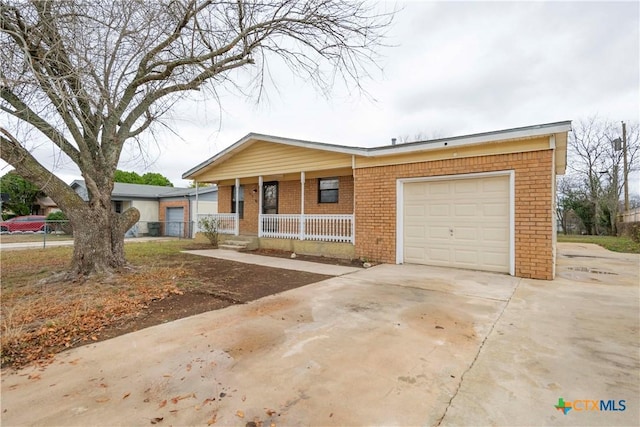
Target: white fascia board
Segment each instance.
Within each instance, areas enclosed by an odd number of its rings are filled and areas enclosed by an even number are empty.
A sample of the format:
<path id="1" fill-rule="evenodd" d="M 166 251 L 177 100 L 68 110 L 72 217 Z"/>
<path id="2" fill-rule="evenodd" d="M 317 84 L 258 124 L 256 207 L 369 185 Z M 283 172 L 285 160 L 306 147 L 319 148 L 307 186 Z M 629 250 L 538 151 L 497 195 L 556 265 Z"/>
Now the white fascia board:
<path id="1" fill-rule="evenodd" d="M 478 134 L 459 137 L 445 138 L 437 140 L 405 144 L 381 148 L 373 148 L 368 151 L 367 156 L 371 157 L 433 150 L 438 149 L 471 145 L 475 145 L 490 142 L 495 142 L 545 136 L 563 132 L 567 132 L 571 130 L 571 126 L 570 122 L 563 122 L 552 125 L 535 126 L 524 128 Z"/>

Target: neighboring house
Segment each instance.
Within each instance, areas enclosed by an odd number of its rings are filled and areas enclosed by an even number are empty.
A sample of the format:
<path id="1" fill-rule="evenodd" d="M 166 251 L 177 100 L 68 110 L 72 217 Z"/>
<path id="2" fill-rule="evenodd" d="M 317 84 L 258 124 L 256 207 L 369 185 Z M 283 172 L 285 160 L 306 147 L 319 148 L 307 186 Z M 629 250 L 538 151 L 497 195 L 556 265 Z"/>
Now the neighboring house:
<path id="1" fill-rule="evenodd" d="M 228 148 L 183 174 L 183 178 L 218 184 L 218 216 L 224 233 L 258 235 L 262 247 L 288 247 L 303 253 L 329 254 L 333 250 L 348 256 L 389 263 L 412 263 L 502 272 L 521 277 L 551 280 L 555 274 L 555 176 L 565 172 L 567 139 L 571 121 L 553 123 L 428 141 L 371 148 L 358 148 L 255 134 L 249 134 Z"/>
<path id="2" fill-rule="evenodd" d="M 133 229 L 128 232 L 129 235 L 152 235 L 156 233 L 153 227 L 149 230 L 149 223 L 160 223 L 159 234 L 169 236 L 192 237 L 194 228 L 193 226 L 197 220 L 197 214 L 217 214 L 217 186 L 204 187 L 197 189 L 122 183 L 115 182 L 111 198 L 114 211 L 120 213 L 131 207 L 137 208 L 140 213 L 140 221 Z M 76 180 L 71 183 L 71 187 L 85 200 L 88 200 L 87 189 L 83 180 Z"/>
<path id="3" fill-rule="evenodd" d="M 43 197 L 38 197 L 34 205 L 33 209 L 36 215 L 42 215 L 46 216 L 54 212 L 60 211 L 56 204 L 50 197 L 46 196 L 41 196 Z"/>

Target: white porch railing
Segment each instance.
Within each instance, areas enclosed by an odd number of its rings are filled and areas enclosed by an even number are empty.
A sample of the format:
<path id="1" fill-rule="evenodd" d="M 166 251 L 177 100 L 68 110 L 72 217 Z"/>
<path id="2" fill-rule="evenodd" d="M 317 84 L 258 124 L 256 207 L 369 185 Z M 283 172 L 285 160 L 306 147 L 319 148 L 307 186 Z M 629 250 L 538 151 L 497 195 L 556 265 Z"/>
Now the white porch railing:
<path id="1" fill-rule="evenodd" d="M 226 234 L 239 235 L 239 226 L 238 215 L 234 213 L 220 213 L 216 214 L 198 214 L 197 217 L 196 232 L 202 231 L 200 225 L 200 221 L 202 218 L 209 217 L 215 218 L 218 222 L 218 233 L 222 234 Z"/>
<path id="2" fill-rule="evenodd" d="M 282 238 L 336 242 L 343 242 L 354 243 L 354 215 L 336 215 L 262 214 L 259 219 L 259 237 Z"/>

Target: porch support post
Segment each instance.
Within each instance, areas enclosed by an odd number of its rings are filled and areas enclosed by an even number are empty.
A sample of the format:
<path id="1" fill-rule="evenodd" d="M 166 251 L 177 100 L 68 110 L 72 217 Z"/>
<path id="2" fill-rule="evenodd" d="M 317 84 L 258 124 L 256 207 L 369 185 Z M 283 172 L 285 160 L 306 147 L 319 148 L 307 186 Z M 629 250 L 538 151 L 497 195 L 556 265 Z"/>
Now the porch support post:
<path id="1" fill-rule="evenodd" d="M 299 228 L 300 232 L 300 240 L 305 240 L 305 217 L 304 213 L 305 201 L 305 173 L 303 170 L 301 173 L 301 205 L 300 224 Z"/>
<path id="2" fill-rule="evenodd" d="M 239 234 L 239 200 L 240 186 L 240 182 L 239 178 L 236 178 L 235 181 L 234 192 L 235 190 L 235 226 L 234 235 L 238 236 Z"/>
<path id="3" fill-rule="evenodd" d="M 259 199 L 258 204 L 259 202 L 258 209 L 258 237 L 262 237 L 263 231 L 263 221 L 262 217 L 263 213 L 263 176 L 259 176 L 258 185 L 258 189 Z"/>
<path id="4" fill-rule="evenodd" d="M 191 237 L 194 238 L 199 226 L 198 222 L 199 220 L 199 183 L 196 179 L 195 184 L 195 219 L 193 219 L 194 223 L 194 227 L 192 228 L 193 232 Z M 188 203 L 191 203 L 190 199 Z M 191 213 L 191 208 L 190 211 Z"/>

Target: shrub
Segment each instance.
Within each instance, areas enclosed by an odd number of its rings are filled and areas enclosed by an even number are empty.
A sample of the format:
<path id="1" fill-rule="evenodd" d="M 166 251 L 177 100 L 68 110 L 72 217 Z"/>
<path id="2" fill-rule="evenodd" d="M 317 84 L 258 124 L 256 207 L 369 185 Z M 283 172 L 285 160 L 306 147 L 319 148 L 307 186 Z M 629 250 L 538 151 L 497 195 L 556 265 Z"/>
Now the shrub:
<path id="1" fill-rule="evenodd" d="M 64 212 L 61 211 L 51 212 L 51 213 L 47 215 L 46 220 L 48 225 L 48 229 L 57 232 L 62 232 L 65 234 L 72 234 L 72 229 L 68 220 Z"/>
<path id="2" fill-rule="evenodd" d="M 618 223 L 617 226 L 618 234 L 621 236 L 627 236 L 631 238 L 635 242 L 640 243 L 640 222 L 628 222 L 624 223 Z"/>
<path id="3" fill-rule="evenodd" d="M 205 236 L 210 242 L 214 248 L 218 248 L 218 231 L 220 223 L 219 219 L 212 216 L 207 216 L 200 219 L 198 223 L 200 228 Z"/>

